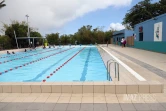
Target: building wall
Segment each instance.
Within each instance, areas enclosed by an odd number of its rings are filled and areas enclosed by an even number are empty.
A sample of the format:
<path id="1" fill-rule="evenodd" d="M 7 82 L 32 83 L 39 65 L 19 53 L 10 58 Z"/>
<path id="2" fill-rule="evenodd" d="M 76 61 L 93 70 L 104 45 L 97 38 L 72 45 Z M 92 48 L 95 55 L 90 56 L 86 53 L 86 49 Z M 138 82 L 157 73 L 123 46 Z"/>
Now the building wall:
<path id="1" fill-rule="evenodd" d="M 134 31 L 130 30 L 129 30 L 123 29 L 125 30 L 118 31 L 113 33 L 113 37 L 114 41 L 113 39 L 114 43 L 118 42 L 118 44 L 120 44 L 120 42 L 123 37 L 126 38 L 133 35 L 134 33 Z M 118 37 L 118 41 L 117 40 Z"/>
<path id="2" fill-rule="evenodd" d="M 120 42 L 123 37 L 125 37 L 125 35 L 123 34 L 118 34 L 120 35 L 115 35 L 113 36 L 113 40 L 114 44 L 116 44 L 120 45 Z M 117 39 L 118 37 L 118 41 Z"/>
<path id="3" fill-rule="evenodd" d="M 161 53 L 166 53 L 166 42 L 148 42 L 144 41 L 146 42 L 139 41 L 135 41 L 134 44 L 133 48 L 134 47 L 135 48 L 147 50 Z"/>
<path id="4" fill-rule="evenodd" d="M 136 25 L 134 28 L 134 31 L 136 35 L 136 40 L 134 41 L 139 41 L 139 27 L 143 26 L 141 27 L 143 27 L 143 41 L 154 41 L 154 24 L 160 22 L 164 23 L 162 25 L 162 41 L 166 41 L 166 14 L 163 14 L 163 15 L 156 17 L 156 21 L 155 19 L 151 19 Z"/>
<path id="5" fill-rule="evenodd" d="M 125 30 L 125 38 L 132 36 L 133 36 L 134 32 L 133 30 Z"/>
<path id="6" fill-rule="evenodd" d="M 164 15 L 161 15 L 157 17 L 154 18 L 156 19 L 151 19 L 136 25 L 134 28 L 134 31 L 136 35 L 136 38 L 134 42 L 134 48 L 137 48 L 151 51 L 163 53 L 166 53 L 166 14 L 162 14 Z M 162 41 L 154 41 L 154 24 L 158 23 L 161 22 L 162 22 Z M 143 41 L 139 41 L 139 27 L 143 27 Z"/>

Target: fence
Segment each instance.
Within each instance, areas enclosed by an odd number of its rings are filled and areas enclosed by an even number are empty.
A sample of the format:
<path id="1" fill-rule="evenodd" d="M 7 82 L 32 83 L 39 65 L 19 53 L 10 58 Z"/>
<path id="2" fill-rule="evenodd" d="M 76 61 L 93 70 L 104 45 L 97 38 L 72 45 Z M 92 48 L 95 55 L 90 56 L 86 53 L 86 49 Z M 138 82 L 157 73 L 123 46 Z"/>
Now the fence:
<path id="1" fill-rule="evenodd" d="M 133 46 L 134 46 L 134 37 L 132 36 L 128 37 L 127 38 L 127 46 L 130 46 L 128 47 Z"/>

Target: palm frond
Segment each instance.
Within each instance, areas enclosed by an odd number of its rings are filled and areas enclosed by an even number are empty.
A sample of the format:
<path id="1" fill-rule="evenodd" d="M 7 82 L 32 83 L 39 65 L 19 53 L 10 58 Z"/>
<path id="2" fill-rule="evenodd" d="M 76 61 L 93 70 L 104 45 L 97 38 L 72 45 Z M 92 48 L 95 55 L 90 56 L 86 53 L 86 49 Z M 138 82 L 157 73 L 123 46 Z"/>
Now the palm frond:
<path id="1" fill-rule="evenodd" d="M 5 0 L 1 1 L 3 2 L 0 2 L 0 10 L 1 8 L 6 6 L 6 4 L 4 4 Z"/>

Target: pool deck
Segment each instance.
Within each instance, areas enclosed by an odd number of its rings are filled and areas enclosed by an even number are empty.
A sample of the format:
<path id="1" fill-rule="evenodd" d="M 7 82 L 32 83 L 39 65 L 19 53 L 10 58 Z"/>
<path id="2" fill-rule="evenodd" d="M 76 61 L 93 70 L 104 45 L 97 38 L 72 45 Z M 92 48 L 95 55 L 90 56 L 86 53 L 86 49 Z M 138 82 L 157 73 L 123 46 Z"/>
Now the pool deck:
<path id="1" fill-rule="evenodd" d="M 165 73 L 166 69 L 164 67 L 166 64 L 166 55 L 158 53 L 141 50 L 137 49 L 129 48 L 122 48 L 118 46 L 110 45 L 107 47 L 102 47 L 108 51 L 115 56 L 123 63 L 120 67 L 120 81 L 118 81 L 114 74 L 114 67 L 115 66 L 111 65 L 111 71 L 112 82 L 64 82 L 66 83 L 58 82 L 22 83 L 0 83 L 0 111 L 166 111 L 166 88 Z M 114 58 L 107 53 L 102 49 L 100 47 L 99 50 L 105 64 L 106 64 L 107 60 Z M 138 74 L 145 79 L 145 81 L 141 81 L 133 74 Z M 123 67 L 124 64 L 130 68 L 134 71 L 132 71 Z M 163 93 L 157 92 L 162 90 Z"/>
<path id="2" fill-rule="evenodd" d="M 123 48 L 119 46 L 111 45 L 110 44 L 108 48 L 105 48 L 114 55 L 120 60 L 122 61 L 131 68 L 135 71 L 141 76 L 146 79 L 147 82 L 150 82 L 155 81 L 164 84 L 164 88 L 166 88 L 166 54 L 164 54 L 148 51 L 133 48 L 129 48 L 127 47 Z"/>
<path id="3" fill-rule="evenodd" d="M 0 96 L 0 111 L 166 111 L 166 94 L 137 94 L 133 95 L 125 94 L 94 94 L 96 95 L 90 94 L 77 94 L 47 93 L 1 93 Z"/>
<path id="4" fill-rule="evenodd" d="M 109 45 L 109 47 L 106 47 L 106 45 L 101 45 L 100 44 L 101 48 L 99 48 L 100 52 L 106 66 L 108 60 L 113 59 L 118 62 L 120 67 L 119 70 L 120 77 L 120 81 L 117 80 L 117 78 L 115 78 L 115 69 L 114 65 L 111 65 L 111 70 L 110 72 L 113 82 L 118 85 L 118 84 L 122 85 L 122 84 L 127 86 L 127 93 L 151 93 L 155 93 L 155 91 L 160 90 L 160 92 L 162 87 L 163 93 L 165 89 L 166 91 L 166 73 L 164 67 L 163 60 L 166 60 L 166 55 L 164 54 L 157 53 L 143 50 L 131 48 L 123 48 L 119 46 Z M 125 93 L 125 88 L 123 88 L 124 90 L 120 93 Z M 150 89 L 153 87 L 155 89 Z M 146 61 L 146 62 L 143 61 L 147 60 Z M 131 90 L 128 89 L 132 88 L 131 89 Z M 158 65 L 153 65 L 156 64 Z M 133 92 L 130 91 L 132 90 Z M 155 57 L 155 61 L 154 59 Z M 162 68 L 163 66 L 163 70 Z"/>

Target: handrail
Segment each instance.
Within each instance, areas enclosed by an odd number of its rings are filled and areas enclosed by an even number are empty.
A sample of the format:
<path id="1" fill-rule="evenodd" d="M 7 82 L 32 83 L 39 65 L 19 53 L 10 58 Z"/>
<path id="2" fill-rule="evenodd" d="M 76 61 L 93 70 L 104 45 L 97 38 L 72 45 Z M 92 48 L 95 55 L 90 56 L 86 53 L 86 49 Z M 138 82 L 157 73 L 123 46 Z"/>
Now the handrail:
<path id="1" fill-rule="evenodd" d="M 110 67 L 108 67 L 108 65 L 110 61 L 114 61 L 114 59 L 109 59 L 107 62 L 107 79 L 108 81 L 110 77 L 109 75 L 110 71 L 109 73 Z"/>
<path id="2" fill-rule="evenodd" d="M 114 63 L 115 71 L 115 79 L 118 74 L 118 82 L 120 80 L 119 73 L 119 63 L 117 62 L 113 59 L 109 59 L 108 61 L 107 59 L 107 80 L 111 81 L 110 80 L 110 76 L 111 78 L 110 73 L 110 66 L 113 62 Z M 104 51 L 100 46 L 98 47 Z M 110 63 L 109 64 L 109 62 L 110 62 Z"/>
<path id="3" fill-rule="evenodd" d="M 109 74 L 108 72 L 109 76 L 108 80 L 110 81 L 110 65 L 113 63 L 114 63 L 115 71 L 115 79 L 117 74 L 118 74 L 118 82 L 119 80 L 119 63 L 118 63 L 115 61 L 114 61 L 110 63 L 109 64 Z M 116 69 L 116 67 L 117 67 L 117 68 Z M 117 71 L 117 69 L 118 69 L 118 70 Z"/>

